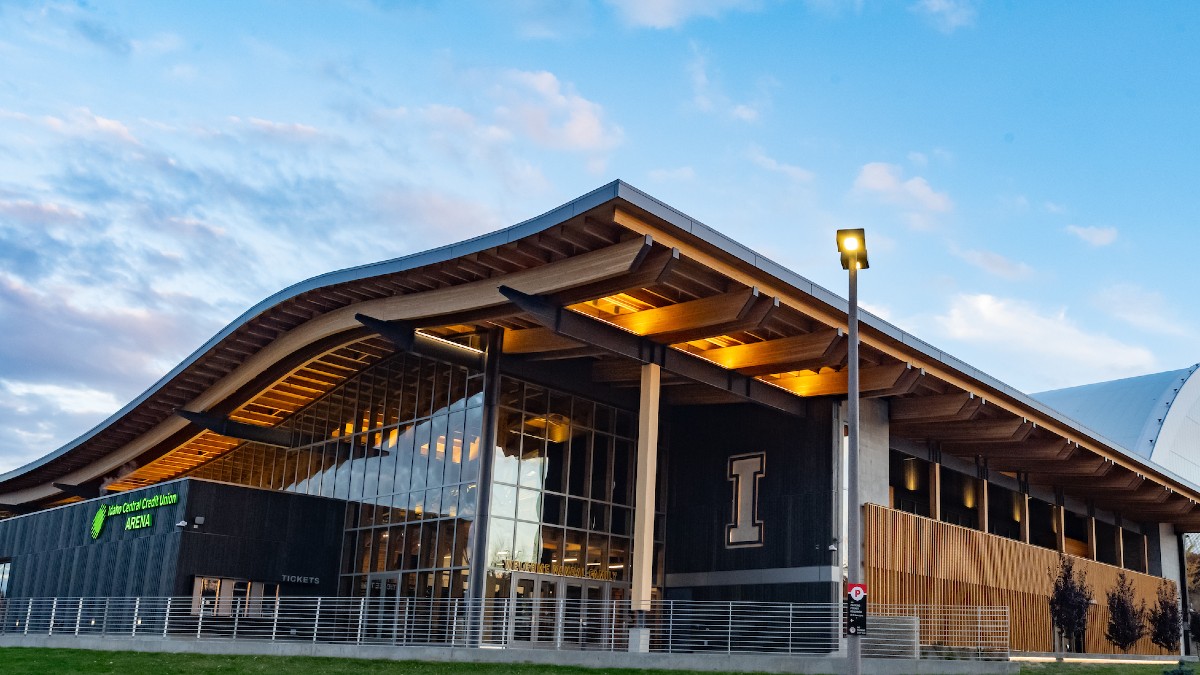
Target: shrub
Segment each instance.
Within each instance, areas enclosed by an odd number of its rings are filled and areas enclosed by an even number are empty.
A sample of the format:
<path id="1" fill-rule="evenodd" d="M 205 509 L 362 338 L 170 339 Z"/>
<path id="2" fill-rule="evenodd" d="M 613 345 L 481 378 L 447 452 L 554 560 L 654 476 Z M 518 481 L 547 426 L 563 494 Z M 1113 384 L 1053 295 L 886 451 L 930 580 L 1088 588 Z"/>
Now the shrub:
<path id="1" fill-rule="evenodd" d="M 1107 601 L 1109 612 L 1109 621 L 1105 636 L 1108 641 L 1123 652 L 1127 652 L 1146 632 L 1145 620 L 1146 614 L 1145 601 L 1135 605 L 1133 585 L 1125 573 L 1121 571 L 1115 586 L 1107 592 Z"/>
<path id="2" fill-rule="evenodd" d="M 1149 611 L 1150 635 L 1152 642 L 1156 645 L 1170 652 L 1178 652 L 1182 626 L 1182 616 L 1177 595 L 1173 587 L 1165 581 L 1158 586 L 1156 601 Z"/>
<path id="3" fill-rule="evenodd" d="M 1092 589 L 1086 584 L 1086 575 L 1081 571 L 1075 571 L 1073 559 L 1060 554 L 1058 570 L 1054 572 L 1055 578 L 1050 600 L 1050 610 L 1053 625 L 1068 642 L 1073 643 L 1082 633 L 1086 626 L 1088 608 L 1093 599 Z"/>

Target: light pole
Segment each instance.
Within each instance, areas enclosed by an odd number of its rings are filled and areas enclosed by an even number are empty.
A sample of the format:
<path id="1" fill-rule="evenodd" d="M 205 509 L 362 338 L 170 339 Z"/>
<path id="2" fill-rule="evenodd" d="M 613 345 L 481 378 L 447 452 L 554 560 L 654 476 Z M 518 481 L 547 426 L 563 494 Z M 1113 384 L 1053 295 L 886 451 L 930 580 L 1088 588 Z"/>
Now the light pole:
<path id="1" fill-rule="evenodd" d="M 843 229 L 837 231 L 837 241 L 842 267 L 849 272 L 848 315 L 848 391 L 847 395 L 848 433 L 847 471 L 848 475 L 847 539 L 848 553 L 847 584 L 863 583 L 862 563 L 861 508 L 859 501 L 859 481 L 858 462 L 860 417 L 859 412 L 859 346 L 857 280 L 858 270 L 868 268 L 864 229 Z M 850 675 L 860 675 L 862 652 L 861 636 L 856 633 L 848 633 L 848 671 Z"/>

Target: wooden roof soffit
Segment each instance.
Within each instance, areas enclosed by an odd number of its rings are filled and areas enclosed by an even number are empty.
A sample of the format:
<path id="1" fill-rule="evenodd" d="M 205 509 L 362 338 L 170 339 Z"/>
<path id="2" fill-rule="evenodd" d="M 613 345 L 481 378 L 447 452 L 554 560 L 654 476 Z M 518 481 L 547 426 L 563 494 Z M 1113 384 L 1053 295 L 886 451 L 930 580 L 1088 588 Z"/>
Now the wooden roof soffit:
<path id="1" fill-rule="evenodd" d="M 1024 440 L 1034 431 L 1035 425 L 1022 418 L 987 419 L 930 423 L 907 423 L 891 424 L 890 433 L 898 437 L 936 440 L 944 442 L 950 441 L 973 442 L 1011 442 Z"/>
<path id="2" fill-rule="evenodd" d="M 893 399 L 890 403 L 890 418 L 892 423 L 913 422 L 942 422 L 972 420 L 984 406 L 985 402 L 983 398 L 967 392 L 956 393 Z"/>
<path id="3" fill-rule="evenodd" d="M 843 330 L 830 328 L 803 335 L 693 352 L 725 368 L 752 376 L 803 370 L 819 371 L 823 367 L 830 367 L 841 362 L 846 352 L 846 339 Z"/>
<path id="4" fill-rule="evenodd" d="M 969 442 L 961 441 L 940 442 L 939 447 L 942 453 L 959 456 L 978 457 L 989 460 L 994 459 L 1036 459 L 1065 460 L 1073 454 L 1078 446 L 1060 439 L 1040 440 L 1029 439 L 1024 441 Z"/>
<path id="5" fill-rule="evenodd" d="M 675 233 L 669 225 L 659 226 L 652 224 L 653 217 L 638 215 L 631 209 L 617 207 L 612 214 L 612 221 L 638 234 L 652 234 L 659 244 L 677 247 L 691 259 L 731 278 L 746 280 L 752 273 L 745 262 L 733 260 L 703 243 Z M 964 390 L 976 390 L 980 384 L 973 379 L 919 354 L 914 353 L 884 336 L 873 335 L 869 329 L 861 334 L 862 345 L 877 349 L 883 353 L 927 371 L 937 379 Z M 816 321 L 832 327 L 845 326 L 846 315 L 781 282 L 773 282 L 761 275 L 754 275 L 752 280 L 762 293 L 777 296 L 786 304 L 799 310 Z M 989 398 L 988 403 L 1011 414 L 1021 417 L 1031 417 L 1031 412 L 1040 426 L 1061 436 L 1076 439 L 1081 433 L 1057 420 L 1040 415 L 1018 402 L 1010 400 L 1000 392 Z M 1125 469 L 1137 472 L 1154 471 L 1134 459 L 1125 457 L 1095 442 L 1081 438 L 1080 443 Z M 1189 493 L 1189 498 L 1200 499 L 1200 493 Z M 1155 480 L 1168 481 L 1167 477 L 1159 477 Z"/>
<path id="6" fill-rule="evenodd" d="M 861 396 L 865 398 L 898 395 L 911 392 L 916 386 L 924 372 L 906 363 L 861 367 L 859 375 Z M 766 380 L 771 383 L 795 394 L 806 397 L 844 395 L 848 394 L 848 369 L 818 373 L 791 375 Z"/>
<path id="7" fill-rule="evenodd" d="M 804 403 L 786 392 L 757 380 L 722 368 L 702 359 L 561 306 L 544 296 L 530 295 L 506 286 L 500 286 L 498 291 L 532 319 L 562 336 L 641 363 L 656 363 L 666 371 L 768 406 L 794 414 L 803 414 Z"/>
<path id="8" fill-rule="evenodd" d="M 770 308 L 772 303 L 762 301 L 756 288 L 746 288 L 737 291 L 609 317 L 607 321 L 633 333 L 665 344 L 692 341 L 757 326 Z M 759 312 L 751 312 L 757 307 Z"/>
<path id="9" fill-rule="evenodd" d="M 177 415 L 202 428 L 225 437 L 283 447 L 292 447 L 292 435 L 290 431 L 260 426 L 234 421 L 222 416 L 184 410 L 177 410 Z"/>

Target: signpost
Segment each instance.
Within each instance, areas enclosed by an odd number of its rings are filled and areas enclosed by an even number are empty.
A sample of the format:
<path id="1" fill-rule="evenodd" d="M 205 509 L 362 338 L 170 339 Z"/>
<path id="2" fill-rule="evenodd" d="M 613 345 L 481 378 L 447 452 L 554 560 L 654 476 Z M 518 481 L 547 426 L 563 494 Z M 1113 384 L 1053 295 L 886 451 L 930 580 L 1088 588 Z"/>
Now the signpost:
<path id="1" fill-rule="evenodd" d="M 848 633 L 852 635 L 865 635 L 867 631 L 867 584 L 853 583 L 848 585 L 847 600 Z"/>

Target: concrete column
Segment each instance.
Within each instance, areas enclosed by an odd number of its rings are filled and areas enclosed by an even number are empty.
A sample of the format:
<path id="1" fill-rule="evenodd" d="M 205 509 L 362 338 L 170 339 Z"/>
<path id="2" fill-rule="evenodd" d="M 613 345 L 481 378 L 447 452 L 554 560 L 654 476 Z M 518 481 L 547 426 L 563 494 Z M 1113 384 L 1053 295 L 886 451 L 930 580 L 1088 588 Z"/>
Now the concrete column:
<path id="1" fill-rule="evenodd" d="M 859 452 L 858 461 L 859 493 L 861 504 L 869 503 L 884 506 L 889 506 L 890 449 L 889 408 L 886 400 L 880 398 L 860 399 L 859 413 L 860 417 Z M 841 405 L 839 420 L 847 419 L 847 407 L 844 401 Z"/>
<path id="2" fill-rule="evenodd" d="M 630 630 L 629 651 L 649 652 L 650 629 L 645 625 L 645 615 L 651 608 L 653 580 L 654 532 L 660 404 L 661 370 L 657 364 L 644 364 L 641 369 L 634 524 L 631 606 L 635 613 L 636 623 Z"/>

